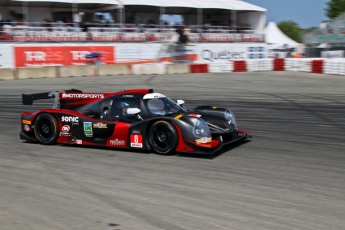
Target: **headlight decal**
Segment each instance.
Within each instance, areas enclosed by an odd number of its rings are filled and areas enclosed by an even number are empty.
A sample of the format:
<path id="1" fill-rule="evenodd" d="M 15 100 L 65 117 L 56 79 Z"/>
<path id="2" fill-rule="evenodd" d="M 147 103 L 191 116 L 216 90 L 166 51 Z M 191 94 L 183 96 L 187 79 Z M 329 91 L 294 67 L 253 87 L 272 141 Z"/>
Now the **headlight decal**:
<path id="1" fill-rule="evenodd" d="M 198 118 L 195 118 L 194 121 L 194 125 L 192 133 L 198 141 L 200 138 L 207 138 L 211 137 L 211 132 L 209 128 L 207 123 L 202 119 Z"/>
<path id="2" fill-rule="evenodd" d="M 233 124 L 235 129 L 237 129 L 237 124 L 236 119 L 233 113 L 228 109 L 226 110 L 224 115 L 226 120 L 228 121 L 229 125 L 232 124 Z"/>

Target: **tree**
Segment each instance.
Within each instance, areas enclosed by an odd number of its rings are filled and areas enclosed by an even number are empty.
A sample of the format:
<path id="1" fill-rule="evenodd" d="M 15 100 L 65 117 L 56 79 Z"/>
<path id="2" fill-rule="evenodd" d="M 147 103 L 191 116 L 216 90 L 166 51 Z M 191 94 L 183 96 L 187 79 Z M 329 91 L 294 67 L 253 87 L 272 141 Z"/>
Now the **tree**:
<path id="1" fill-rule="evenodd" d="M 282 21 L 277 25 L 280 30 L 286 35 L 290 38 L 296 41 L 296 42 L 301 43 L 302 41 L 302 30 L 296 22 L 290 21 Z"/>
<path id="2" fill-rule="evenodd" d="M 319 29 L 318 27 L 310 27 L 308 28 L 304 28 L 302 29 L 302 33 L 309 33 Z"/>
<path id="3" fill-rule="evenodd" d="M 326 13 L 327 16 L 331 19 L 333 19 L 344 13 L 345 13 L 345 0 L 329 0 L 331 1 L 327 2 L 327 8 L 325 9 Z"/>

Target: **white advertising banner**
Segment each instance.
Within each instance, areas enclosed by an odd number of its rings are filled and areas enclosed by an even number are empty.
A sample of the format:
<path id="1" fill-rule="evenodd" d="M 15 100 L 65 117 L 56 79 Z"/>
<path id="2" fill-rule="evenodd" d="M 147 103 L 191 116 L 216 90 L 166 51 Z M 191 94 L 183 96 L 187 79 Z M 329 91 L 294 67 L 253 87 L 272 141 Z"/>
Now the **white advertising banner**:
<path id="1" fill-rule="evenodd" d="M 343 58 L 344 56 L 344 50 L 337 50 L 335 51 L 321 51 L 321 57 L 324 58 Z"/>
<path id="2" fill-rule="evenodd" d="M 262 43 L 224 43 L 212 44 L 202 43 L 197 45 L 198 61 L 203 62 L 222 62 L 230 60 L 247 59 L 262 59 L 266 58 L 266 45 Z"/>
<path id="3" fill-rule="evenodd" d="M 11 46 L 3 44 L 0 44 L 0 68 L 14 68 L 14 59 L 13 50 Z"/>

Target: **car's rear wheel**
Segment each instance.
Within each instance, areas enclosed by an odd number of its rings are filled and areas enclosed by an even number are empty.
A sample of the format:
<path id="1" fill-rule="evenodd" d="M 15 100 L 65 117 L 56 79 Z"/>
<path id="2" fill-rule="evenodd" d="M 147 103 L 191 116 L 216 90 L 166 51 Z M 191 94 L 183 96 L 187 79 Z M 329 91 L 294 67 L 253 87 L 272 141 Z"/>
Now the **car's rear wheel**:
<path id="1" fill-rule="evenodd" d="M 35 119 L 34 126 L 34 130 L 35 136 L 39 142 L 39 143 L 47 145 L 50 145 L 55 143 L 59 135 L 58 124 L 56 118 L 52 115 L 50 114 L 45 113 L 38 115 L 39 116 Z"/>
<path id="2" fill-rule="evenodd" d="M 149 136 L 150 143 L 153 149 L 159 154 L 169 155 L 173 153 L 174 153 L 175 150 L 178 142 L 178 136 L 177 132 L 175 128 L 171 123 L 164 121 L 157 121 L 152 125 L 150 129 Z"/>

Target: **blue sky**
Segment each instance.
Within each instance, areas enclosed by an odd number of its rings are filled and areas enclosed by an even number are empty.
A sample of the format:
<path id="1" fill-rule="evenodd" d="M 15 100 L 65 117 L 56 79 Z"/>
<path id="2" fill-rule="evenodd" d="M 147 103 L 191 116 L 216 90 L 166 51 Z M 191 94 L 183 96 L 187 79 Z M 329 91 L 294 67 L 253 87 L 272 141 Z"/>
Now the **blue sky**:
<path id="1" fill-rule="evenodd" d="M 290 20 L 294 21 L 299 24 L 300 27 L 305 28 L 314 26 L 318 26 L 322 20 L 329 20 L 325 14 L 326 3 L 330 0 L 244 0 L 244 1 L 267 9 L 267 23 L 272 21 L 278 23 L 284 20 Z"/>

